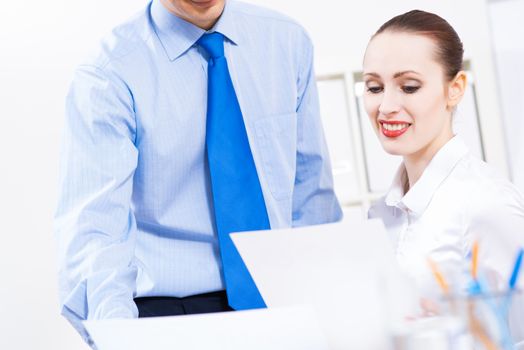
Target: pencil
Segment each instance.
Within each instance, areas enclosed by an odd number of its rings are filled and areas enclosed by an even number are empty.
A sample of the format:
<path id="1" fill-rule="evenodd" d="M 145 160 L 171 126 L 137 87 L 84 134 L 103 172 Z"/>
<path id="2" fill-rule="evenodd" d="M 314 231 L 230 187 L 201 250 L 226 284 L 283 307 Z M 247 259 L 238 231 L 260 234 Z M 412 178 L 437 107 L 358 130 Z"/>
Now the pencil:
<path id="1" fill-rule="evenodd" d="M 473 278 L 476 282 L 478 279 L 478 254 L 479 246 L 478 241 L 475 241 L 472 247 L 471 272 Z"/>
<path id="2" fill-rule="evenodd" d="M 444 276 L 438 268 L 437 264 L 430 258 L 428 256 L 427 260 L 433 274 L 437 282 L 445 295 L 449 293 L 449 288 L 448 284 L 445 279 Z"/>

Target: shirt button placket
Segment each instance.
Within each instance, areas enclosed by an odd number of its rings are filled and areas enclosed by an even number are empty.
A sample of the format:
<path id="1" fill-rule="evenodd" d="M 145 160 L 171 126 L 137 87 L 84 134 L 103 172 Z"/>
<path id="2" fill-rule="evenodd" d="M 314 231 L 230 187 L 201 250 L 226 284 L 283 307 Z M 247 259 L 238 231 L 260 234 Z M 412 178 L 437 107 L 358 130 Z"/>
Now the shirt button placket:
<path id="1" fill-rule="evenodd" d="M 405 247 L 405 243 L 407 234 L 410 228 L 410 218 L 407 209 L 400 203 L 398 207 L 399 210 L 401 214 L 403 223 L 402 224 L 402 229 L 400 230 L 396 253 L 397 258 L 403 258 L 405 254 L 404 255 Z"/>

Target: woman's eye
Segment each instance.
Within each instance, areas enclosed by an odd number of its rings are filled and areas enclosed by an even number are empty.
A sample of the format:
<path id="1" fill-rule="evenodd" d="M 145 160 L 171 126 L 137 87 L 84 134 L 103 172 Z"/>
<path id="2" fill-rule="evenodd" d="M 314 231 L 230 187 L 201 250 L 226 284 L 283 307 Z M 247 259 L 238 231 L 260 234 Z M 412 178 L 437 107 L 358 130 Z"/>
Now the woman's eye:
<path id="1" fill-rule="evenodd" d="M 367 87 L 367 91 L 373 94 L 376 94 L 382 92 L 382 87 L 378 86 L 369 86 L 371 87 Z"/>
<path id="2" fill-rule="evenodd" d="M 417 92 L 420 88 L 420 86 L 403 86 L 402 89 L 404 93 L 411 94 Z"/>

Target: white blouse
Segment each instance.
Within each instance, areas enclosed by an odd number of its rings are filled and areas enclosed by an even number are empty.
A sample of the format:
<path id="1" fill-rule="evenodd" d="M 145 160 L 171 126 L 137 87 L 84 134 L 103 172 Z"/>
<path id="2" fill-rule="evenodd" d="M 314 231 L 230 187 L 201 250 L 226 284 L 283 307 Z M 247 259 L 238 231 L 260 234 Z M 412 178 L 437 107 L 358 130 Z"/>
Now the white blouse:
<path id="1" fill-rule="evenodd" d="M 369 218 L 381 218 L 394 244 L 396 257 L 401 268 L 415 283 L 421 295 L 435 296 L 439 290 L 427 262 L 428 257 L 435 261 L 452 284 L 459 285 L 463 280 L 456 279 L 468 265 L 468 255 L 475 239 L 479 241 L 479 272 L 488 277 L 491 286 L 500 290 L 507 288 L 507 282 L 512 270 L 517 250 L 524 245 L 524 199 L 517 189 L 507 180 L 498 174 L 484 162 L 471 155 L 462 140 L 455 136 L 435 155 L 416 184 L 405 194 L 403 188 L 407 181 L 405 166 L 401 165 L 387 194 L 369 209 Z M 519 287 L 524 286 L 524 276 L 520 276 Z"/>

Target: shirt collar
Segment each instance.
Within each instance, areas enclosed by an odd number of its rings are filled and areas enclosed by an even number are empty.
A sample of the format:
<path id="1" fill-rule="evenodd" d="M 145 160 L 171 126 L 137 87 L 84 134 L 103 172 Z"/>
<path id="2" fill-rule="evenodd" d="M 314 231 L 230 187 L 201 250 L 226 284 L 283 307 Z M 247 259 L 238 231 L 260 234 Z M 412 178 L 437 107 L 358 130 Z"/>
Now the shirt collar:
<path id="1" fill-rule="evenodd" d="M 467 147 L 459 137 L 455 136 L 450 140 L 437 152 L 424 171 L 421 177 L 411 189 L 404 195 L 404 186 L 408 181 L 405 167 L 402 162 L 393 181 L 392 185 L 387 194 L 385 199 L 386 205 L 399 207 L 403 209 L 408 209 L 418 215 L 422 214 L 429 204 L 436 191 L 443 182 L 450 174 L 459 161 L 469 152 Z"/>
<path id="2" fill-rule="evenodd" d="M 160 0 L 153 0 L 151 6 L 151 16 L 154 28 L 170 60 L 172 61 L 178 58 L 194 45 L 197 41 L 206 31 L 191 23 L 182 19 L 168 11 L 160 2 Z M 232 13 L 233 1 L 226 1 L 224 9 L 220 17 L 214 27 L 207 32 L 219 32 L 234 44 L 238 44 L 239 37 Z"/>

